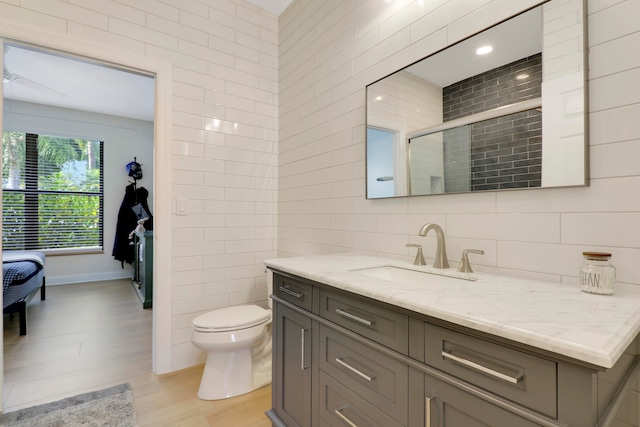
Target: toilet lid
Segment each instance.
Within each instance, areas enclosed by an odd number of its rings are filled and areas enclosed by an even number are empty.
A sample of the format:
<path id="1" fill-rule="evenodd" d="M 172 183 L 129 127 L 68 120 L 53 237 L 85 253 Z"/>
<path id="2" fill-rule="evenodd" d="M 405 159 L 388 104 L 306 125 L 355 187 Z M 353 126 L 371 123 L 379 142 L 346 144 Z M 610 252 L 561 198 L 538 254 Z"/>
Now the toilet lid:
<path id="1" fill-rule="evenodd" d="M 238 306 L 233 306 L 214 310 L 196 317 L 193 321 L 193 328 L 200 331 L 207 331 L 211 332 L 236 330 L 248 328 L 259 325 L 266 322 L 270 319 L 271 315 L 270 311 L 256 305 L 242 305 Z"/>

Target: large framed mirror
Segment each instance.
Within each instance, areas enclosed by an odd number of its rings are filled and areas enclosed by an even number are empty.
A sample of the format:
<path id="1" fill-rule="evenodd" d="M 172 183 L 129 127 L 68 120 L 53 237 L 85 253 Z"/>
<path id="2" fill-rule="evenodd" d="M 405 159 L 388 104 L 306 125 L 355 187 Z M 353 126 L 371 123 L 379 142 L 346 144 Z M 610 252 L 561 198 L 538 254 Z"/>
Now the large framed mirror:
<path id="1" fill-rule="evenodd" d="M 588 184 L 585 34 L 586 22 L 584 0 L 549 0 L 402 69 L 367 86 L 366 135 L 366 171 L 367 199 L 547 187 L 584 186 Z"/>

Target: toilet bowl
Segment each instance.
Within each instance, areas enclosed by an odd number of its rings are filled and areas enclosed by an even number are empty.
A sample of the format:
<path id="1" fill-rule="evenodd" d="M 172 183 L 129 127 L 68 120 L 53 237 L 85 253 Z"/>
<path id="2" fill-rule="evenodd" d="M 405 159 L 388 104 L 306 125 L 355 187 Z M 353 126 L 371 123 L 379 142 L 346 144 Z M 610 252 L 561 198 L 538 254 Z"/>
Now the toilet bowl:
<path id="1" fill-rule="evenodd" d="M 250 392 L 271 382 L 271 326 L 272 321 L 271 310 L 251 304 L 216 309 L 196 317 L 192 323 L 191 339 L 194 346 L 207 352 L 206 362 L 198 393 L 199 398 L 205 400 L 215 400 L 229 398 Z M 268 280 L 269 294 L 271 287 L 271 276 Z"/>

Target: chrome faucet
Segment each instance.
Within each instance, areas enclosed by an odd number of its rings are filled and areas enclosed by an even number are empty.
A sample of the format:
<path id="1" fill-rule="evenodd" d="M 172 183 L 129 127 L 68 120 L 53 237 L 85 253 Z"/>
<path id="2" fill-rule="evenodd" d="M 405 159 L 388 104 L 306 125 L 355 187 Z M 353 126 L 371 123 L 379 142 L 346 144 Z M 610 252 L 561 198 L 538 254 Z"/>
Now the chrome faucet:
<path id="1" fill-rule="evenodd" d="M 435 230 L 437 239 L 437 245 L 436 254 L 433 265 L 434 268 L 450 268 L 447 257 L 446 250 L 444 233 L 442 229 L 439 225 L 432 223 L 427 223 L 420 229 L 419 234 L 420 236 L 425 237 L 430 230 Z"/>

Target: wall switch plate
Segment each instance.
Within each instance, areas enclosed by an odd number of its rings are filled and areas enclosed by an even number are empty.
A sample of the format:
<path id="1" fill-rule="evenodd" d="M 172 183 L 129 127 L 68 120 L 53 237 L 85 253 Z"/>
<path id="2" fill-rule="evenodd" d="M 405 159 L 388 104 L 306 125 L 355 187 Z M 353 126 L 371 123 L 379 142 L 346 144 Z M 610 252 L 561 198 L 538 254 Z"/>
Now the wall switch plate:
<path id="1" fill-rule="evenodd" d="M 177 215 L 187 215 L 187 199 L 182 198 L 178 198 L 177 201 L 177 207 L 176 211 Z"/>

